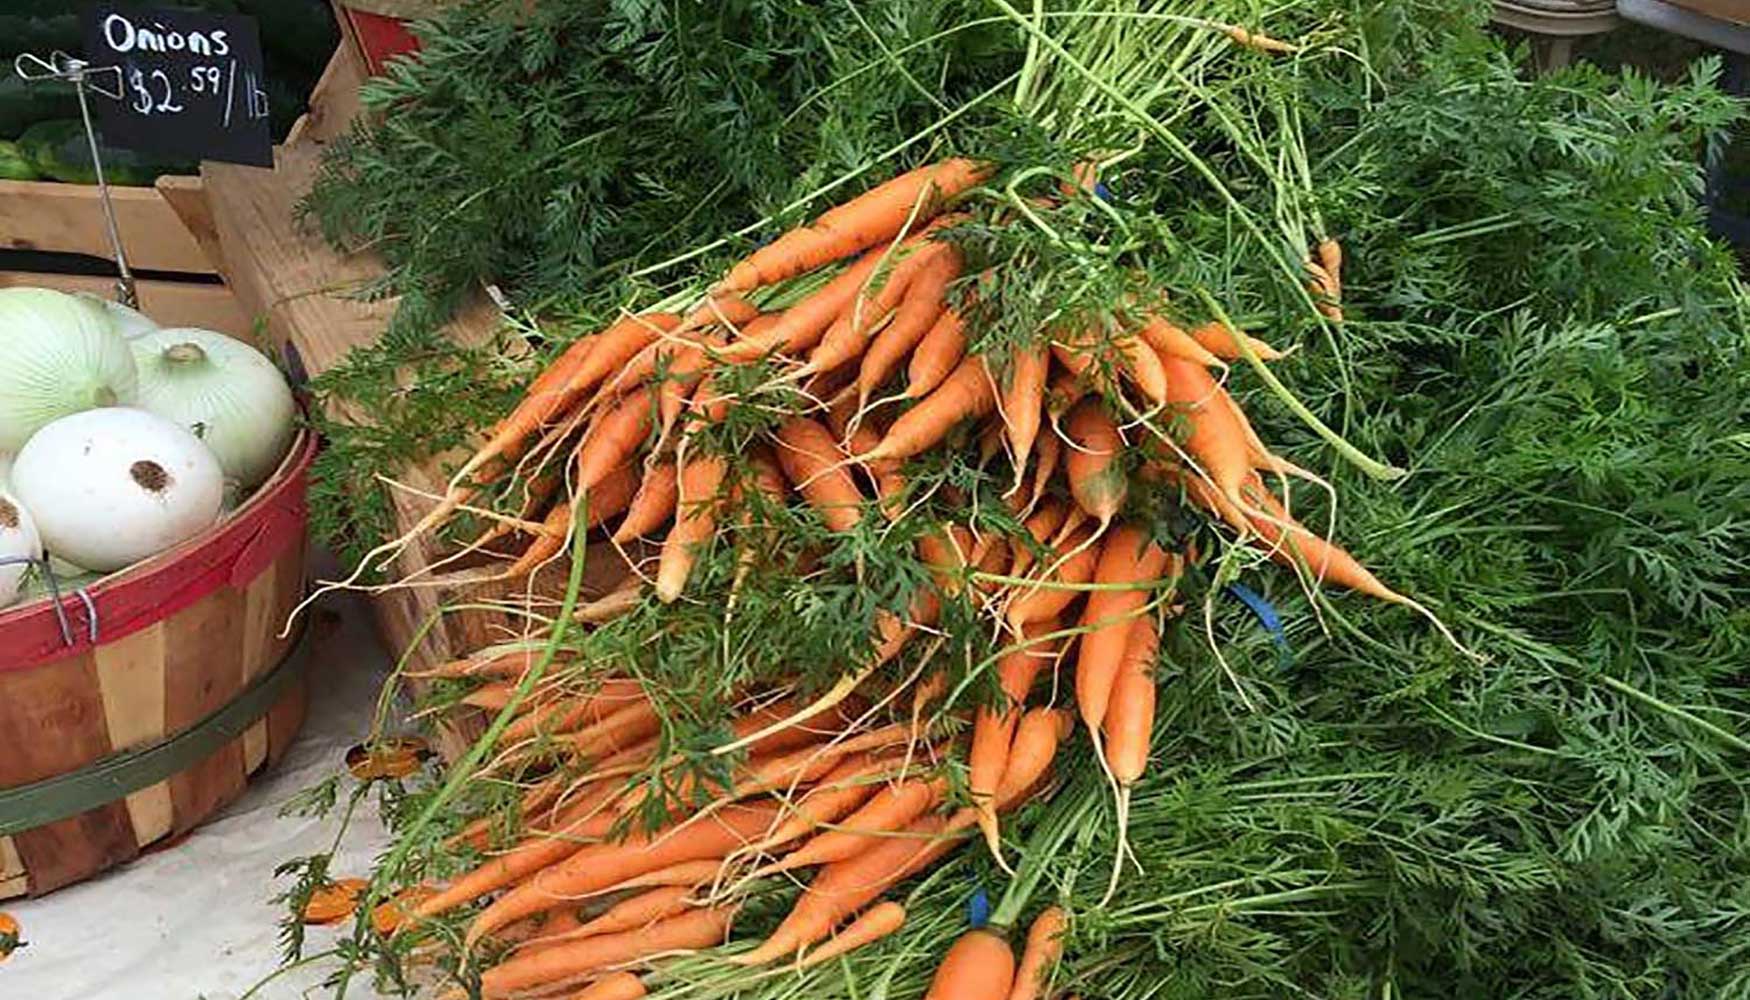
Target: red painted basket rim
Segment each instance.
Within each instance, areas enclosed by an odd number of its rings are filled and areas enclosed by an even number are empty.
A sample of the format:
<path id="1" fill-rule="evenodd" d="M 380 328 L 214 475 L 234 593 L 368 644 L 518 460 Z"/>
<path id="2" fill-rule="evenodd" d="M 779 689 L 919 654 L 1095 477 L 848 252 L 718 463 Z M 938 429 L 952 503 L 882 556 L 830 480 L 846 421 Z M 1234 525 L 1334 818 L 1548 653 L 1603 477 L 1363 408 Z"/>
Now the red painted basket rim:
<path id="1" fill-rule="evenodd" d="M 302 544 L 305 515 L 306 474 L 317 452 L 318 436 L 302 428 L 273 476 L 230 516 L 208 530 L 127 569 L 105 577 L 85 589 L 98 610 L 100 629 L 97 643 L 91 642 L 85 605 L 75 594 L 63 593 L 61 603 L 71 622 L 75 643 L 65 645 L 54 603 L 47 596 L 0 612 L 0 671 L 30 667 L 114 641 L 148 626 L 230 581 L 237 564 L 244 561 L 263 568 L 289 544 Z M 52 635 L 53 643 L 45 645 L 44 637 Z"/>

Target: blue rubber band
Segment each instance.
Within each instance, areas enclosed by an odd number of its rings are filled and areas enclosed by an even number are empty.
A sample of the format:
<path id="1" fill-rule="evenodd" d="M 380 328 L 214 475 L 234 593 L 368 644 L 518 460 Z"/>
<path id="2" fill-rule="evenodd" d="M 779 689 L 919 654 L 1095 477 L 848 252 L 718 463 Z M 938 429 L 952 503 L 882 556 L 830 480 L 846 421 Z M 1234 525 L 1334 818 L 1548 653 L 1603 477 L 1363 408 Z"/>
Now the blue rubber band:
<path id="1" fill-rule="evenodd" d="M 1114 199 L 1111 191 L 1104 182 L 1097 181 L 1095 185 L 1093 193 L 1099 199 L 1111 203 Z"/>
<path id="2" fill-rule="evenodd" d="M 967 908 L 967 915 L 968 923 L 972 929 L 981 929 L 989 922 L 991 906 L 987 891 L 980 885 L 975 890 L 968 901 Z"/>
<path id="3" fill-rule="evenodd" d="M 1253 612 L 1261 625 L 1270 635 L 1279 652 L 1282 669 L 1288 669 L 1292 664 L 1292 654 L 1279 613 L 1267 599 L 1241 584 L 1235 583 L 1227 585 L 1228 592 L 1241 601 Z"/>

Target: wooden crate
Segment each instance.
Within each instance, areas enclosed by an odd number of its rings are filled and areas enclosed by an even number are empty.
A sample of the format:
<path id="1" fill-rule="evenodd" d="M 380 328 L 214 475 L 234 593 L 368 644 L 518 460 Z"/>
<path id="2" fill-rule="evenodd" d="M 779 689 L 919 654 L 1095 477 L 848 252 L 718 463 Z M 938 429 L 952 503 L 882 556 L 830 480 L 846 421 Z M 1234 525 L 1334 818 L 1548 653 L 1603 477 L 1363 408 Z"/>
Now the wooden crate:
<path id="1" fill-rule="evenodd" d="M 216 242 L 205 219 L 204 196 L 199 177 L 165 176 L 152 187 L 111 187 L 118 231 L 132 269 L 208 274 L 215 273 Z M 113 255 L 97 186 L 53 182 L 0 180 L 0 248 L 78 254 L 110 259 Z"/>
<path id="2" fill-rule="evenodd" d="M 202 176 L 216 234 L 221 272 L 248 314 L 262 318 L 266 336 L 276 347 L 288 347 L 312 376 L 336 366 L 353 348 L 371 344 L 380 336 L 397 303 L 392 299 L 365 300 L 356 294 L 382 276 L 381 261 L 367 254 L 343 255 L 333 250 L 318 235 L 294 223 L 293 208 L 313 181 L 324 142 L 343 131 L 358 108 L 357 88 L 364 75 L 354 49 L 343 44 L 312 95 L 312 113 L 295 125 L 276 153 L 273 169 L 210 162 L 203 165 Z M 465 594 L 436 588 L 391 590 L 372 597 L 378 628 L 394 655 L 400 655 L 440 606 L 508 593 L 476 590 Z M 445 616 L 441 627 L 429 629 L 407 660 L 411 669 L 432 665 L 515 634 L 512 622 L 505 616 L 470 610 Z M 445 334 L 458 344 L 477 345 L 494 340 L 503 323 L 499 311 L 482 295 L 446 327 Z M 480 717 L 463 712 L 440 722 L 437 747 L 451 761 L 466 749 L 480 729 Z M 585 594 L 600 597 L 624 579 L 624 569 L 617 559 L 591 558 Z M 403 485 L 427 494 L 441 493 L 445 482 L 439 461 L 398 474 Z M 394 569 L 400 577 L 420 573 L 441 555 L 429 545 L 419 544 L 405 550 Z M 414 525 L 433 501 L 404 490 L 394 495 L 398 528 Z M 369 422 L 371 414 L 341 409 L 328 416 L 346 422 Z"/>

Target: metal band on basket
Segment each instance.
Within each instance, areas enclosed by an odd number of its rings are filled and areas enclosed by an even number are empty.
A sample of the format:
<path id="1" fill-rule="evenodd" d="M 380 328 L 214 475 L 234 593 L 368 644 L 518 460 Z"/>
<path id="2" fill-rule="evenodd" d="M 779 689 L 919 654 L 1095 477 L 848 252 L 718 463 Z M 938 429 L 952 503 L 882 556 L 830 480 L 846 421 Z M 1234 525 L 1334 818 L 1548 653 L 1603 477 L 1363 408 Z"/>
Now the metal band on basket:
<path id="1" fill-rule="evenodd" d="M 292 683 L 304 673 L 309 656 L 308 629 L 301 624 L 285 656 L 230 702 L 187 729 L 150 746 L 109 755 L 81 769 L 30 784 L 0 790 L 0 836 L 16 834 L 106 805 L 164 780 L 195 765 L 230 742 L 236 740 L 271 710 Z"/>

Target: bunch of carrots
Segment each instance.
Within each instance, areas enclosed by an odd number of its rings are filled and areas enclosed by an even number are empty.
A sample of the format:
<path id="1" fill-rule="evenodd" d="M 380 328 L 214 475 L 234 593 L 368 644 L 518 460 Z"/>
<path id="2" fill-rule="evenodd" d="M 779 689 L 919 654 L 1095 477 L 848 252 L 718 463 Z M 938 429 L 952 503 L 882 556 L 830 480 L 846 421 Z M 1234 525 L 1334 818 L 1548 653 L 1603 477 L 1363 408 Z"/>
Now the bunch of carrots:
<path id="1" fill-rule="evenodd" d="M 831 533 L 921 516 L 906 463 L 937 449 L 975 446 L 986 463 L 1004 455 L 1014 475 L 1003 500 L 1021 530 L 1009 535 L 944 518 L 926 526 L 916 552 L 935 584 L 904 613 L 880 616 L 865 660 L 814 701 L 749 690 L 723 754 L 740 753 L 724 782 L 688 779 L 695 812 L 625 835 L 649 801 L 632 777 L 663 766 L 660 712 L 636 680 L 572 670 L 517 697 L 538 657 L 527 647 L 493 647 L 426 673 L 477 684 L 465 701 L 507 715 L 494 766 L 536 775 L 520 801 L 521 840 L 494 846 L 491 821 L 481 818 L 456 836 L 488 859 L 442 888 L 423 889 L 378 908 L 381 931 L 416 934 L 433 919 L 488 900 L 453 947 L 471 955 L 487 944 L 503 956 L 482 973 L 486 998 L 562 995 L 599 999 L 643 996 L 644 982 L 630 970 L 665 954 L 724 943 L 744 895 L 765 876 L 814 870 L 788 914 L 764 941 L 730 962 L 823 961 L 894 932 L 906 914 L 882 893 L 979 834 L 1002 864 L 1001 815 L 1048 791 L 1051 764 L 1078 717 L 1113 781 L 1121 835 L 1131 786 L 1147 769 L 1163 628 L 1177 610 L 1178 582 L 1197 554 L 1128 514 L 1127 501 L 1139 483 L 1170 490 L 1309 582 L 1326 582 L 1418 609 L 1330 540 L 1300 524 L 1271 480 L 1323 480 L 1270 451 L 1224 385 L 1230 362 L 1282 356 L 1224 320 L 1182 325 L 1150 302 L 1072 328 L 1045 329 L 1001 358 L 976 352 L 966 317 L 987 274 L 968 273 L 952 234 L 962 197 L 991 177 L 989 165 L 951 158 L 903 174 L 789 232 L 735 265 L 690 310 L 630 314 L 573 344 L 542 372 L 408 538 L 441 528 L 506 479 L 528 483 L 515 514 L 498 514 L 464 552 L 503 560 L 446 577 L 451 584 L 522 579 L 562 556 L 574 533 L 600 530 L 616 546 L 647 540 L 656 565 L 581 614 L 595 622 L 639 605 L 650 591 L 663 603 L 684 599 L 695 563 L 757 491 L 762 502 L 805 505 Z M 873 690 L 876 671 L 934 625 L 947 599 L 969 601 L 991 625 L 996 701 L 957 713 L 971 723 L 965 739 L 939 736 L 916 721 L 948 685 L 939 674 L 915 679 L 910 723 L 881 714 L 899 689 Z M 1033 998 L 1061 946 L 1065 915 L 1050 909 L 1032 926 L 1019 967 L 1000 933 L 970 932 L 947 954 L 931 998 Z M 711 430 L 749 400 L 734 389 L 754 364 L 793 401 L 743 459 L 753 475 L 736 477 L 732 457 L 706 445 Z M 1327 238 L 1308 265 L 1322 303 L 1335 311 L 1342 254 Z M 1039 702 L 1063 668 L 1073 670 L 1074 712 Z M 947 761 L 964 762 L 963 791 L 945 775 Z"/>

